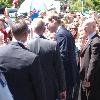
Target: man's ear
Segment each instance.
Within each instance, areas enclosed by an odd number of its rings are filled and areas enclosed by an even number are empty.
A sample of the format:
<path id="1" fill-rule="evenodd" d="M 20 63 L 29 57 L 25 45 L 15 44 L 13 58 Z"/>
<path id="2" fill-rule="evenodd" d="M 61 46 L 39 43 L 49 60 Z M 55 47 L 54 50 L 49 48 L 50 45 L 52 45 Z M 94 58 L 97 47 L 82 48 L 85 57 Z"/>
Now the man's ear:
<path id="1" fill-rule="evenodd" d="M 56 20 L 52 19 L 52 23 L 57 24 L 58 24 Z"/>
<path id="2" fill-rule="evenodd" d="M 54 23 L 55 21 L 53 18 L 51 22 Z"/>
<path id="3" fill-rule="evenodd" d="M 25 34 L 26 37 L 28 37 L 28 34 Z"/>
<path id="4" fill-rule="evenodd" d="M 93 29 L 97 28 L 96 27 L 96 25 L 93 25 Z"/>

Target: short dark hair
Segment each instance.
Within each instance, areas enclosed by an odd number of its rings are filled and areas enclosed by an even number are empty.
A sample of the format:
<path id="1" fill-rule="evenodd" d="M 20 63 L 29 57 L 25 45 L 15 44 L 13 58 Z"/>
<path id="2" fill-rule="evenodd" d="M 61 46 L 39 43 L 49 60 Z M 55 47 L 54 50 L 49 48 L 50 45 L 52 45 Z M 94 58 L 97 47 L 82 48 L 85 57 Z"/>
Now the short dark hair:
<path id="1" fill-rule="evenodd" d="M 18 36 L 22 34 L 27 32 L 28 30 L 28 26 L 24 20 L 20 20 L 22 21 L 18 21 L 14 23 L 11 29 L 11 31 L 14 36 Z"/>
<path id="2" fill-rule="evenodd" d="M 61 24 L 61 17 L 58 15 L 52 15 L 47 18 L 49 19 L 47 20 L 52 21 L 53 18 L 56 22 L 57 21 L 58 24 Z"/>

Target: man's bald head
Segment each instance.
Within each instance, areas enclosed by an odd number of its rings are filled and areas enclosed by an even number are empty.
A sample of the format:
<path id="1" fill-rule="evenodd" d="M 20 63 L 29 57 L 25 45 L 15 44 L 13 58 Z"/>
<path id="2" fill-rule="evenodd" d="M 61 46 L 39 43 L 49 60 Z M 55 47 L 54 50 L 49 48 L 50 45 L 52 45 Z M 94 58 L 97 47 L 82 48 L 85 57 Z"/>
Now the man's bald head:
<path id="1" fill-rule="evenodd" d="M 95 19 L 91 18 L 88 18 L 90 19 L 87 19 L 84 21 L 82 26 L 84 31 L 86 35 L 88 35 L 96 31 L 96 23 Z"/>
<path id="2" fill-rule="evenodd" d="M 91 18 L 89 18 L 85 20 L 83 24 L 88 24 L 96 26 L 96 22 L 95 19 Z"/>

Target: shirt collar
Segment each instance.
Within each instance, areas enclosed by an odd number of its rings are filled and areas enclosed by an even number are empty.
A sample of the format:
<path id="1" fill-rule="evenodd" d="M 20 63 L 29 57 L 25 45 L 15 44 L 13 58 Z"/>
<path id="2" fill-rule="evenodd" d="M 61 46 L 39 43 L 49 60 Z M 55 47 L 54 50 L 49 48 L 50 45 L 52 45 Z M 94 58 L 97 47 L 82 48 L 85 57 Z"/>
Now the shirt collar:
<path id="1" fill-rule="evenodd" d="M 62 26 L 58 26 L 56 33 L 57 32 L 58 32 L 61 27 Z"/>
<path id="2" fill-rule="evenodd" d="M 33 38 L 38 38 L 40 36 L 38 34 L 34 33 L 33 36 Z"/>
<path id="3" fill-rule="evenodd" d="M 96 33 L 97 32 L 94 32 L 88 36 L 89 41 Z"/>
<path id="4" fill-rule="evenodd" d="M 43 38 L 43 35 L 40 35 L 36 33 L 34 33 L 33 38 L 38 38 L 42 36 Z"/>

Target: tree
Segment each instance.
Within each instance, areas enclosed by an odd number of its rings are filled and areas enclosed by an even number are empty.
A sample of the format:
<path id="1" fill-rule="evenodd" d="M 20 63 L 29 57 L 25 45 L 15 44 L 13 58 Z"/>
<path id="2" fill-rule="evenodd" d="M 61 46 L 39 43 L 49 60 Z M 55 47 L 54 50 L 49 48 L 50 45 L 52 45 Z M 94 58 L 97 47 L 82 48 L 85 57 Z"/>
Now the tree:
<path id="1" fill-rule="evenodd" d="M 94 4 L 93 9 L 100 12 L 100 0 L 92 0 L 93 4 Z"/>
<path id="2" fill-rule="evenodd" d="M 82 11 L 82 2 L 79 0 L 69 0 L 68 2 L 72 11 Z"/>
<path id="3" fill-rule="evenodd" d="M 12 5 L 13 0 L 0 0 L 0 4 L 3 5 L 5 5 L 7 7 L 11 7 Z M 20 6 L 24 0 L 19 0 L 19 5 L 17 6 Z"/>
<path id="4" fill-rule="evenodd" d="M 4 6 L 10 7 L 12 3 L 12 1 L 10 0 L 0 0 L 0 4 L 2 5 L 6 5 Z"/>
<path id="5" fill-rule="evenodd" d="M 73 0 L 68 0 L 68 2 L 70 5 L 71 10 L 76 11 L 74 10 L 81 11 L 82 11 L 82 1 L 83 1 L 83 4 L 84 10 L 89 10 L 90 9 L 95 10 L 100 12 L 100 0 Z"/>

